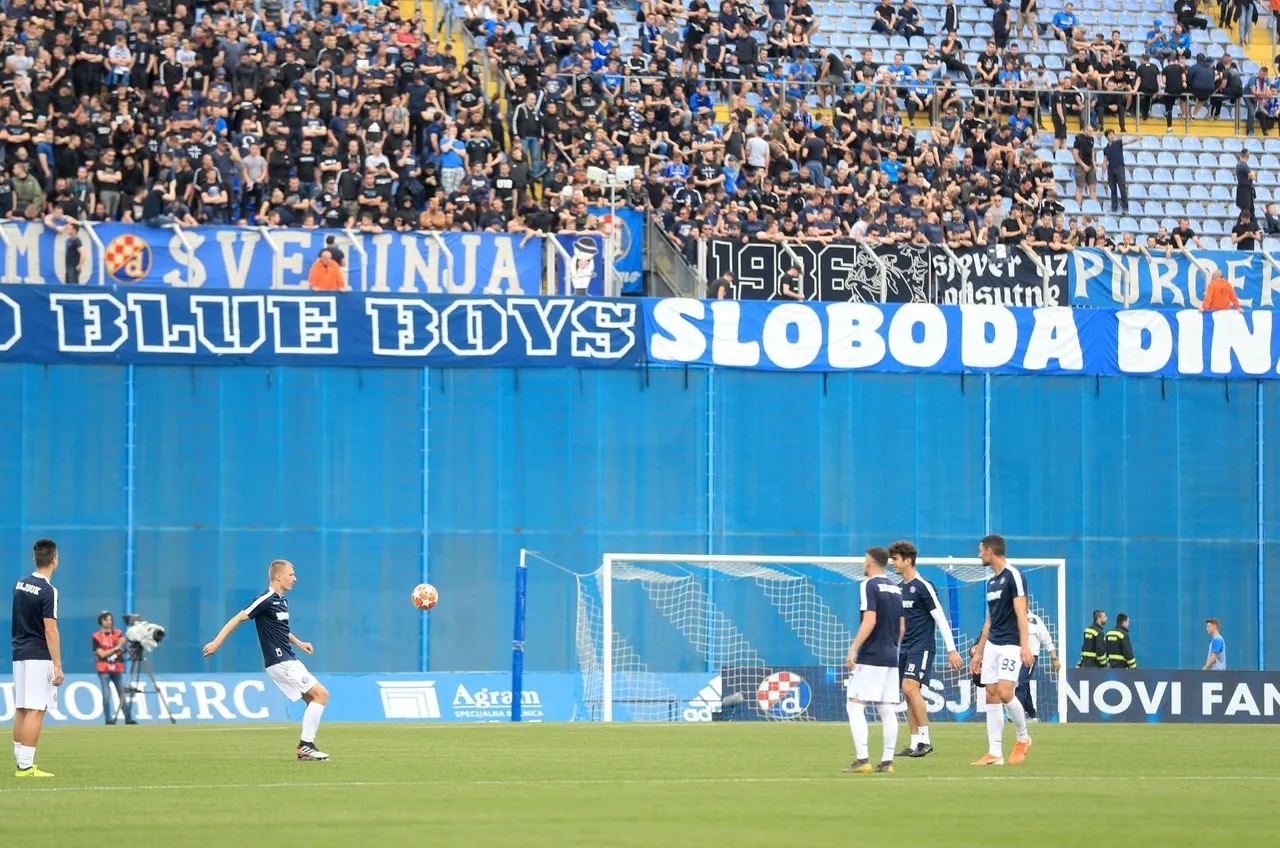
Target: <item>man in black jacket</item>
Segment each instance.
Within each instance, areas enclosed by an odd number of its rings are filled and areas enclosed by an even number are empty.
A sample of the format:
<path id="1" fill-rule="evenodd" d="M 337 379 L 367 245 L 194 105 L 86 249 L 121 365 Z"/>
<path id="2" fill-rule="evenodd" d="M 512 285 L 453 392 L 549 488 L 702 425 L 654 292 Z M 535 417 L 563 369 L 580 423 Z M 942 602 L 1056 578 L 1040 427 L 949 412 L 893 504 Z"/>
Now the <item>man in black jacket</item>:
<path id="1" fill-rule="evenodd" d="M 1136 669 L 1137 665 L 1129 634 L 1129 617 L 1123 613 L 1119 613 L 1116 620 L 1116 628 L 1106 632 L 1106 648 L 1108 667 L 1115 669 Z"/>
<path id="2" fill-rule="evenodd" d="M 1098 668 L 1105 667 L 1107 659 L 1105 633 L 1107 618 L 1105 610 L 1094 610 L 1092 623 L 1084 629 L 1083 640 L 1077 667 L 1082 668 Z"/>

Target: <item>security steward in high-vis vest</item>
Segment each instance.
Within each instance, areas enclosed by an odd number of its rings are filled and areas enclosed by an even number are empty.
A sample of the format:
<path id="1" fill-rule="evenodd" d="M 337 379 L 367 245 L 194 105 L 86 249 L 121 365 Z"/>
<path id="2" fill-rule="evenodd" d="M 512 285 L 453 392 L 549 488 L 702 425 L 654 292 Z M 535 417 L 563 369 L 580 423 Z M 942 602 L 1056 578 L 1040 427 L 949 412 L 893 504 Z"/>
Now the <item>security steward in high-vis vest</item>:
<path id="1" fill-rule="evenodd" d="M 112 613 L 103 611 L 98 618 L 100 629 L 93 634 L 93 649 L 103 697 L 103 713 L 106 725 L 116 724 L 116 703 L 121 704 L 126 724 L 137 724 L 132 715 L 132 703 L 127 700 L 124 683 L 126 641 L 121 631 L 114 628 Z M 111 700 L 108 685 L 114 686 L 117 701 Z"/>
<path id="2" fill-rule="evenodd" d="M 1120 668 L 1135 669 L 1137 665 L 1129 634 L 1129 617 L 1123 613 L 1119 613 L 1116 620 L 1116 628 L 1106 632 L 1106 645 L 1108 668 Z"/>
<path id="3" fill-rule="evenodd" d="M 1092 624 L 1084 629 L 1082 646 L 1080 650 L 1080 657 L 1077 667 L 1082 668 L 1098 668 L 1107 666 L 1106 631 L 1107 616 L 1104 610 L 1094 610 Z"/>

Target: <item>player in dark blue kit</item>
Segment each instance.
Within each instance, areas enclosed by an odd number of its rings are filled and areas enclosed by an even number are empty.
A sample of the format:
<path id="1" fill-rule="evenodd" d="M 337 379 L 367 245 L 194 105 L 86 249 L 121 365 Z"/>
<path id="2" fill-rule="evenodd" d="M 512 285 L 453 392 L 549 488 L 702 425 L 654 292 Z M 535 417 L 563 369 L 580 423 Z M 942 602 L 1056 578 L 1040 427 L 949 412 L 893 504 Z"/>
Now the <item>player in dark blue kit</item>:
<path id="1" fill-rule="evenodd" d="M 298 760 L 317 761 L 329 760 L 328 755 L 317 749 L 314 742 L 329 693 L 293 654 L 292 647 L 296 646 L 309 655 L 314 653 L 313 645 L 299 639 L 290 632 L 288 602 L 283 596 L 294 587 L 297 579 L 293 565 L 285 560 L 274 560 L 269 567 L 269 589 L 258 597 L 246 608 L 226 623 L 215 639 L 204 647 L 203 654 L 207 657 L 213 655 L 232 632 L 242 623 L 252 619 L 255 623 L 267 674 L 291 701 L 304 700 L 307 704 L 303 717 L 301 737 L 296 752 Z"/>
<path id="2" fill-rule="evenodd" d="M 46 711 L 56 705 L 57 688 L 64 680 L 61 661 L 60 636 L 57 625 L 58 613 L 58 593 L 50 581 L 59 563 L 56 543 L 41 538 L 33 546 L 35 572 L 17 581 L 13 593 L 12 616 L 12 648 L 15 716 L 13 726 L 14 753 L 17 765 L 16 778 L 49 778 L 55 776 L 36 767 L 35 755 Z"/>
<path id="3" fill-rule="evenodd" d="M 903 636 L 904 624 L 901 588 L 884 575 L 890 555 L 885 547 L 873 547 L 867 551 L 864 560 L 864 572 L 868 579 L 859 585 L 860 626 L 848 652 L 846 663 L 850 673 L 847 683 L 847 711 L 855 747 L 855 761 L 843 771 L 861 774 L 874 772 L 891 773 L 898 728 L 896 709 L 900 699 L 898 678 L 899 648 Z M 876 703 L 884 732 L 881 763 L 873 768 L 869 761 L 869 731 L 864 708 L 869 703 Z"/>
<path id="4" fill-rule="evenodd" d="M 979 550 L 981 561 L 991 569 L 992 575 L 987 582 L 987 617 L 971 663 L 971 671 L 981 674 L 981 684 L 986 688 L 987 720 L 990 751 L 972 765 L 1004 765 L 1002 737 L 1004 721 L 1003 710 L 1007 709 L 1016 731 L 1017 741 L 1009 760 L 1010 765 L 1021 765 L 1031 744 L 1024 707 L 1014 694 L 1023 666 L 1030 667 L 1034 659 L 1030 647 L 1027 614 L 1027 586 L 1020 571 L 1006 562 L 1006 543 L 1002 536 L 992 534 L 981 539 Z"/>
<path id="5" fill-rule="evenodd" d="M 927 709 L 921 688 L 932 668 L 931 662 L 936 655 L 936 633 L 941 633 L 951 669 L 958 672 L 964 665 L 956 649 L 950 625 L 942 609 L 935 589 L 931 583 L 919 575 L 916 569 L 917 549 L 911 542 L 903 540 L 894 543 L 888 548 L 891 566 L 901 578 L 905 631 L 900 654 L 899 671 L 911 735 L 910 744 L 899 753 L 900 757 L 925 757 L 933 750 L 929 734 Z"/>

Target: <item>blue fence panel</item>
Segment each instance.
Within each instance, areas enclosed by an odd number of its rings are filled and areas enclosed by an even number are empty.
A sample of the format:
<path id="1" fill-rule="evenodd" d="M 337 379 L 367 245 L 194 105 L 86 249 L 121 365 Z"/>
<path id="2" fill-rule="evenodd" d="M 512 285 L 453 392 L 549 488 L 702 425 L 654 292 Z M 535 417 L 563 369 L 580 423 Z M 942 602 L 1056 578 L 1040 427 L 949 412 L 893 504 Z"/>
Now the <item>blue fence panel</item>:
<path id="1" fill-rule="evenodd" d="M 1068 558 L 1070 643 L 1095 606 L 1131 615 L 1141 665 L 1193 667 L 1204 660 L 1204 617 L 1222 618 L 1234 669 L 1258 664 L 1257 609 L 1280 596 L 1280 413 L 1280 391 L 1266 392 L 1259 408 L 1253 382 L 866 374 L 783 374 L 672 368 L 607 370 L 202 368 L 136 365 L 135 610 L 170 629 L 156 664 L 171 673 L 252 672 L 261 662 L 252 633 L 238 634 L 214 660 L 202 660 L 198 648 L 265 584 L 267 562 L 282 555 L 298 565 L 294 624 L 319 650 L 313 665 L 327 671 L 501 668 L 507 664 L 514 569 L 522 546 L 577 573 L 593 570 L 604 552 L 849 555 L 902 537 L 914 539 L 925 556 L 972 555 L 987 525 L 1009 537 L 1012 555 Z M 121 366 L 0 365 L 0 472 L 0 546 L 11 574 L 26 569 L 33 539 L 51 535 L 63 548 L 63 616 L 68 645 L 82 644 L 101 608 L 124 613 L 128 372 Z M 528 666 L 538 670 L 574 669 L 575 581 L 556 567 L 538 562 L 530 568 Z M 808 656 L 796 635 L 764 601 L 721 597 L 717 600 L 752 644 L 767 646 L 769 659 Z M 638 636 L 641 654 L 670 655 L 682 671 L 704 663 L 677 628 L 658 620 Z M 424 624 L 407 597 L 425 569 L 443 595 Z M 1265 509 L 1258 523 L 1255 437 L 1262 414 Z M 88 652 L 68 651 L 68 671 L 89 671 Z M 1264 631 L 1268 658 L 1280 657 L 1280 636 Z"/>
<path id="2" fill-rule="evenodd" d="M 86 646 L 99 612 L 110 608 L 119 615 L 118 601 L 123 589 L 123 554 L 125 543 L 124 366 L 68 366 L 2 365 L 0 375 L 0 475 L 0 547 L 10 577 L 32 570 L 31 547 L 36 538 L 52 537 L 60 544 L 60 570 L 54 579 L 57 586 L 76 586 L 76 591 L 63 593 L 60 602 L 61 632 L 68 657 L 88 656 Z M 6 600 L 0 603 L 0 633 L 9 633 L 10 606 Z"/>

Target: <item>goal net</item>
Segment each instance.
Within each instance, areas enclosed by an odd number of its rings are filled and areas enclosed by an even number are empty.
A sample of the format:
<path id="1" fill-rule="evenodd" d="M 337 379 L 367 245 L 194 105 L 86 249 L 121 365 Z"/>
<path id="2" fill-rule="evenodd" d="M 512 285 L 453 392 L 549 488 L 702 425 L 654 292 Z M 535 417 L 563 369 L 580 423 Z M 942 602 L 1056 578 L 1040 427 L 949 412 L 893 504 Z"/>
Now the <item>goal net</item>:
<path id="1" fill-rule="evenodd" d="M 584 682 L 577 720 L 628 721 L 783 720 L 845 720 L 845 656 L 858 627 L 858 583 L 864 579 L 862 557 L 746 557 L 607 554 L 597 571 L 577 576 L 576 649 Z M 969 653 L 985 621 L 987 568 L 976 558 L 919 558 L 918 573 L 934 585 L 965 665 L 960 672 L 950 670 L 940 634 L 923 694 L 932 720 L 979 720 L 981 700 L 968 669 Z M 1065 658 L 1061 627 L 1065 614 L 1064 560 L 1009 559 L 1024 574 L 1029 594 L 1029 611 L 1040 617 L 1052 636 L 1052 644 L 1042 646 L 1028 684 L 1040 721 L 1063 721 L 1065 689 L 1050 666 L 1049 648 Z"/>

